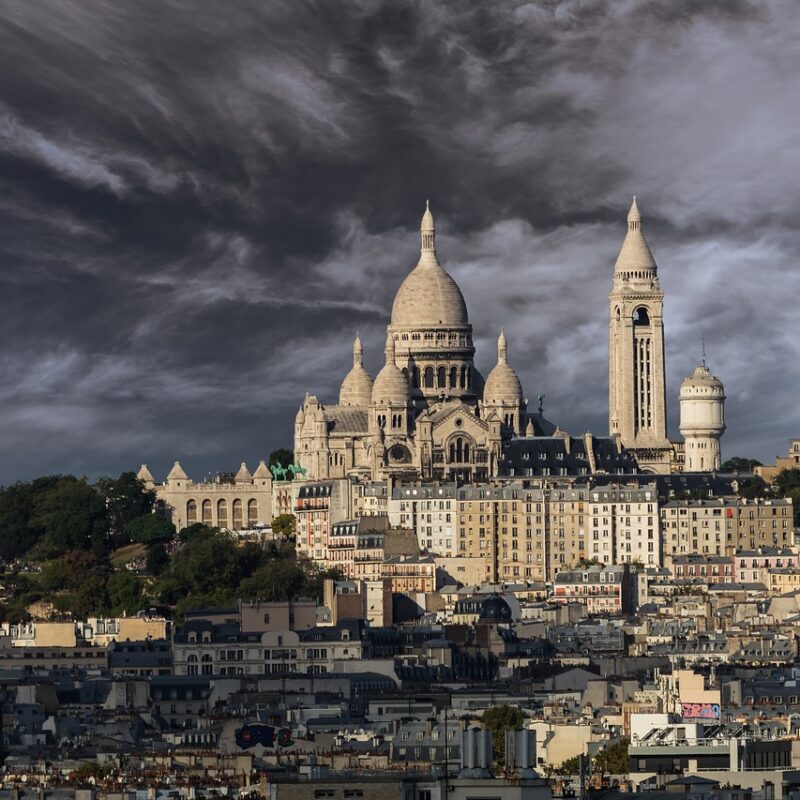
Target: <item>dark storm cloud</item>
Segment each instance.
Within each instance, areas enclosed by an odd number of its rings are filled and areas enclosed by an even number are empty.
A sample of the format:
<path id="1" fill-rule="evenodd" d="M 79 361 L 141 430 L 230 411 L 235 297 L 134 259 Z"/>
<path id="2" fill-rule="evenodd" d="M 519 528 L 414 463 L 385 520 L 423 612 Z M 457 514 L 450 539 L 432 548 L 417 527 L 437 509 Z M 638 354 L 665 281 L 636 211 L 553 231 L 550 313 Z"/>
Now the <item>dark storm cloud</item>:
<path id="1" fill-rule="evenodd" d="M 416 257 L 416 227 L 425 197 L 432 197 L 443 260 L 465 290 L 484 374 L 492 367 L 497 330 L 505 324 L 512 358 L 532 402 L 543 392 L 548 415 L 573 433 L 606 430 L 606 296 L 631 193 L 638 192 L 666 293 L 669 400 L 673 433 L 677 423 L 677 385 L 698 359 L 705 334 L 711 367 L 727 382 L 729 419 L 724 452 L 770 458 L 798 431 L 797 386 L 798 200 L 797 19 L 790 4 L 731 2 L 397 3 L 154 2 L 122 4 L 50 1 L 5 3 L 0 12 L 0 278 L 2 282 L 1 481 L 52 471 L 114 472 L 146 460 L 160 474 L 179 456 L 193 475 L 263 457 L 275 446 L 291 444 L 291 419 L 306 390 L 332 401 L 349 363 L 352 334 L 360 329 L 370 369 L 379 368 L 391 298 Z"/>

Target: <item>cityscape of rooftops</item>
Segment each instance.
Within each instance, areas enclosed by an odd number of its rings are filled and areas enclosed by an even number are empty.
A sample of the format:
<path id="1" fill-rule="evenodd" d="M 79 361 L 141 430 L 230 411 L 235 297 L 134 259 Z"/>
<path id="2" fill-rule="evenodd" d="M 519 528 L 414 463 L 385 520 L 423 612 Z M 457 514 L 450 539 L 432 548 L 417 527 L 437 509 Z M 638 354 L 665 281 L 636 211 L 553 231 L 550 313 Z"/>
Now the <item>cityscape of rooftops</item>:
<path id="1" fill-rule="evenodd" d="M 495 4 L 382 0 L 89 3 L 84 0 L 9 1 L 0 6 L 0 253 L 2 348 L 0 450 L 0 800 L 376 800 L 676 800 L 800 800 L 800 452 L 798 295 L 799 16 L 790 0 L 515 0 Z"/>

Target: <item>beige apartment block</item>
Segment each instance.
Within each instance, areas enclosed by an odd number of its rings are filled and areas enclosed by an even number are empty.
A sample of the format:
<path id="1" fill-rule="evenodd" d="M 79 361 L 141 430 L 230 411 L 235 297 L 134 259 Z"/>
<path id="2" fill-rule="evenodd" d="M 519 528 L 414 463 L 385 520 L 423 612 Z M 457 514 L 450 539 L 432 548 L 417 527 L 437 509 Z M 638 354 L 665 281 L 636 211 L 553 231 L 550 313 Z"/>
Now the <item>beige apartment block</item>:
<path id="1" fill-rule="evenodd" d="M 635 196 L 628 214 L 628 230 L 614 268 L 612 289 L 609 295 L 609 433 L 620 436 L 623 446 L 634 451 L 640 466 L 653 472 L 666 473 L 672 469 L 674 451 L 667 437 L 663 308 L 664 295 L 659 283 L 657 267 L 642 229 L 642 219 Z"/>
<path id="2" fill-rule="evenodd" d="M 645 566 L 660 566 L 662 557 L 657 490 L 655 485 L 646 484 L 642 486 L 621 484 L 593 488 L 589 493 L 590 543 L 589 557 L 605 564 L 639 563 Z"/>
<path id="3" fill-rule="evenodd" d="M 710 498 L 706 500 L 674 500 L 663 504 L 660 513 L 665 562 L 670 563 L 674 556 L 693 554 L 734 556 L 738 551 L 769 547 L 785 548 L 793 545 L 793 515 L 791 499 L 753 500 L 738 498 Z"/>
<path id="4" fill-rule="evenodd" d="M 587 489 L 582 488 L 555 488 L 551 490 L 548 505 L 548 538 L 546 551 L 548 555 L 546 575 L 538 579 L 553 580 L 560 571 L 571 568 L 593 557 L 587 546 L 588 542 L 587 533 L 589 529 L 589 506 L 586 499 Z"/>
<path id="5" fill-rule="evenodd" d="M 268 526 L 272 520 L 272 477 L 263 460 L 252 475 L 243 462 L 236 475 L 199 482 L 191 481 L 177 460 L 163 483 L 157 484 L 146 465 L 142 465 L 137 477 L 149 488 L 154 489 L 158 499 L 168 511 L 177 530 L 197 523 L 232 531 L 248 530 L 258 526 Z"/>

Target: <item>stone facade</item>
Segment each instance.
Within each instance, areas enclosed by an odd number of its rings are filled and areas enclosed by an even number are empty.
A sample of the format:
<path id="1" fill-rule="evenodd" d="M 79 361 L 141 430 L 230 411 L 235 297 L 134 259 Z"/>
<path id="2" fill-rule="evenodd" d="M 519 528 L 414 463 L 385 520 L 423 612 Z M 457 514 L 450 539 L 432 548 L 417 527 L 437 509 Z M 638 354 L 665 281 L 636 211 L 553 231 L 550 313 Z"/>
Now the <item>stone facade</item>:
<path id="1" fill-rule="evenodd" d="M 628 216 L 628 230 L 615 266 L 610 300 L 609 347 L 609 431 L 611 435 L 619 435 L 623 446 L 633 450 L 641 467 L 653 472 L 662 473 L 671 471 L 674 458 L 672 445 L 667 438 L 663 310 L 664 295 L 659 282 L 656 264 L 642 230 L 642 219 L 634 196 Z"/>
<path id="2" fill-rule="evenodd" d="M 680 388 L 680 430 L 684 438 L 684 472 L 700 472 L 720 469 L 721 460 L 720 451 L 720 439 L 725 430 L 724 411 L 725 392 L 723 383 L 711 373 L 704 363 L 693 371 L 692 375 L 683 381 Z"/>
<path id="3" fill-rule="evenodd" d="M 529 416 L 518 376 L 508 362 L 508 343 L 502 331 L 499 338 L 497 363 L 485 381 L 472 363 L 475 351 L 466 306 L 459 287 L 440 264 L 436 254 L 434 220 L 428 208 L 421 223 L 421 250 L 418 264 L 404 280 L 395 297 L 385 345 L 385 363 L 373 382 L 363 366 L 363 345 L 357 336 L 353 348 L 353 367 L 343 381 L 337 405 L 323 405 L 315 396 L 307 396 L 295 418 L 294 449 L 296 460 L 307 470 L 309 480 L 323 480 L 353 476 L 375 481 L 389 477 L 476 481 L 487 480 L 498 475 L 498 463 L 505 443 L 539 421 Z"/>
<path id="4" fill-rule="evenodd" d="M 259 526 L 269 525 L 272 520 L 272 477 L 264 462 L 251 474 L 244 463 L 236 474 L 228 477 L 222 476 L 213 481 L 196 482 L 191 480 L 177 461 L 163 483 L 157 484 L 146 465 L 142 465 L 137 477 L 148 487 L 156 491 L 157 499 L 167 510 L 177 530 L 198 523 L 233 531 L 247 530 Z"/>

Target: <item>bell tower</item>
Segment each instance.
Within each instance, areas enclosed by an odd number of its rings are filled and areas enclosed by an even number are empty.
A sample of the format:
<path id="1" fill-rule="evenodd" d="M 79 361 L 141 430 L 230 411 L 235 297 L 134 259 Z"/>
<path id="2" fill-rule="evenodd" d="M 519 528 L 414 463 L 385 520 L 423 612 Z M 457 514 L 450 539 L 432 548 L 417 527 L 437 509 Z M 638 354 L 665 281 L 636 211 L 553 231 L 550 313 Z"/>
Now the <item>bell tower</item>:
<path id="1" fill-rule="evenodd" d="M 623 447 L 633 451 L 642 469 L 661 473 L 670 471 L 673 449 L 667 437 L 663 316 L 663 292 L 659 283 L 656 264 L 642 230 L 642 219 L 634 196 L 627 218 L 628 230 L 615 265 L 610 300 L 609 349 L 609 434 L 619 436 Z"/>

